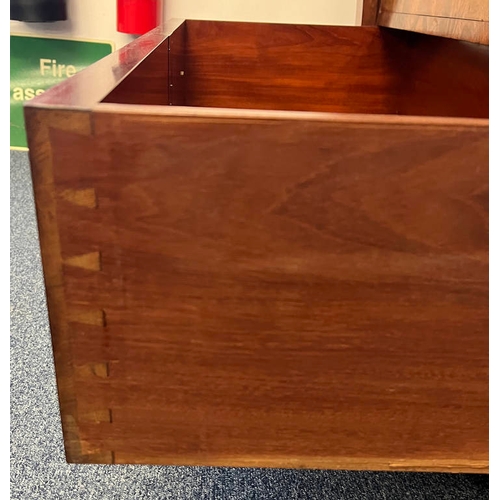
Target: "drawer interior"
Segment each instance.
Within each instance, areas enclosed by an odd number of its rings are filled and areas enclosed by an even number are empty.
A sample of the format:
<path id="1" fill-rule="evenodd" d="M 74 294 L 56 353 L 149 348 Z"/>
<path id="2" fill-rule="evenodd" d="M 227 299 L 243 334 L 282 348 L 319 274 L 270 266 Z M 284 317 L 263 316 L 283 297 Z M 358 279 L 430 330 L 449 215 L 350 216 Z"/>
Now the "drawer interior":
<path id="1" fill-rule="evenodd" d="M 105 98 L 104 102 L 276 110 L 315 111 L 345 113 L 383 114 L 488 118 L 489 46 L 415 33 L 375 27 L 315 26 L 189 20 L 185 22 Z"/>

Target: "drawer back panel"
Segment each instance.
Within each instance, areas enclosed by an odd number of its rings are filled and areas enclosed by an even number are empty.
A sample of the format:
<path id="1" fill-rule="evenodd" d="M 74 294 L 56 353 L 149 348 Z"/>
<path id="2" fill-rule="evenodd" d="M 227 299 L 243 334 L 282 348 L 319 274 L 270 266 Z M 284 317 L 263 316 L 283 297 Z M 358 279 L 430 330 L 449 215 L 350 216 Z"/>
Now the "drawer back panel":
<path id="1" fill-rule="evenodd" d="M 187 21 L 185 45 L 185 105 L 204 106 L 378 114 L 403 114 L 439 116 L 488 117 L 488 47 L 431 36 L 372 27 L 274 25 L 270 24 Z"/>
<path id="2" fill-rule="evenodd" d="M 467 117 L 488 118 L 489 48 L 485 46 L 422 34 L 374 27 L 312 26 L 204 21 L 190 21 L 185 22 L 146 58 L 105 98 L 103 102 L 228 108 L 267 109 L 348 113 Z"/>

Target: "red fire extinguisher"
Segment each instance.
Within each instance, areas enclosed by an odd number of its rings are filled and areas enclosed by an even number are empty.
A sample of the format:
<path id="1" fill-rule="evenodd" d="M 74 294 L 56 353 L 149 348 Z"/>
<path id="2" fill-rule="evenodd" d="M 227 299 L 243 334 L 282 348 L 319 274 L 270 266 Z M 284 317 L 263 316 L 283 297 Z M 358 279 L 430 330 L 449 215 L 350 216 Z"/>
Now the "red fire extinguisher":
<path id="1" fill-rule="evenodd" d="M 153 29 L 158 26 L 161 14 L 161 0 L 117 0 L 117 30 L 123 33 L 141 35 Z"/>

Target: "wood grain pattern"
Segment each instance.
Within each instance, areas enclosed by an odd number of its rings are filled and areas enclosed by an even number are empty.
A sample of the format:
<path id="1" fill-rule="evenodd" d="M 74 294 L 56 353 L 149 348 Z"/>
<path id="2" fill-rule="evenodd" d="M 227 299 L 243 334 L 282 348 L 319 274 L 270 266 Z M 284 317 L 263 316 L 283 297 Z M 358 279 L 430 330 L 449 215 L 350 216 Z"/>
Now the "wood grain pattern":
<path id="1" fill-rule="evenodd" d="M 377 25 L 398 29 L 411 31 L 461 40 L 487 45 L 489 44 L 489 25 L 488 4 L 487 0 L 473 1 L 434 1 L 382 0 L 377 20 Z"/>
<path id="2" fill-rule="evenodd" d="M 80 393 L 75 386 L 73 364 L 72 341 L 66 297 L 63 286 L 64 279 L 63 262 L 58 224 L 58 195 L 55 184 L 53 167 L 54 151 L 49 137 L 51 128 L 60 128 L 74 133 L 79 136 L 88 136 L 91 132 L 90 118 L 89 113 L 64 110 L 48 110 L 26 107 L 25 112 L 28 141 L 36 207 L 41 251 L 52 341 L 64 440 L 67 459 L 72 461 L 103 460 L 104 456 L 99 454 L 87 458 L 82 452 L 82 444 L 77 422 L 77 402 Z M 88 190 L 62 190 L 70 200 L 70 205 L 89 208 L 87 203 L 74 203 L 75 198 L 73 194 Z M 86 196 L 76 196 L 77 201 L 90 199 Z"/>
<path id="3" fill-rule="evenodd" d="M 383 114 L 408 114 L 430 116 L 488 117 L 488 48 L 425 35 L 371 27 L 342 27 L 283 25 L 198 21 L 185 21 L 166 39 L 167 26 L 149 33 L 144 42 L 134 41 L 135 48 L 124 49 L 124 63 L 118 66 L 113 54 L 99 62 L 99 68 L 81 72 L 73 77 L 64 92 L 58 87 L 29 102 L 31 106 L 75 106 L 90 110 L 100 95 L 105 102 L 157 105 L 177 105 L 313 111 L 323 112 Z M 87 98 L 78 101 L 73 92 L 90 87 Z M 96 77 L 99 72 L 117 74 L 114 79 Z M 96 80 L 98 90 L 93 89 Z"/>
<path id="4" fill-rule="evenodd" d="M 391 56 L 387 59 L 388 71 L 398 76 L 398 81 L 393 84 L 398 90 L 394 94 L 398 114 L 405 115 L 434 116 L 462 116 L 487 118 L 489 114 L 489 50 L 487 46 L 406 32 L 400 32 L 393 30 L 383 30 L 381 34 L 383 40 L 385 53 Z"/>
<path id="5" fill-rule="evenodd" d="M 100 256 L 99 252 L 91 252 L 85 254 L 72 256 L 64 259 L 64 264 L 67 265 L 77 267 L 84 269 L 96 271 L 100 270 L 101 266 L 100 261 Z"/>
<path id="6" fill-rule="evenodd" d="M 103 100 L 103 102 L 125 103 L 132 102 L 139 104 L 150 104 L 165 105 L 169 104 L 168 95 L 168 39 L 165 39 L 140 62 L 129 75 L 122 80 Z M 117 71 L 121 74 L 121 68 Z"/>
<path id="7" fill-rule="evenodd" d="M 173 19 L 155 29 L 89 66 L 72 77 L 65 80 L 29 102 L 29 108 L 37 107 L 58 106 L 64 105 L 73 109 L 87 110 L 97 103 L 105 99 L 107 95 L 138 67 L 160 45 L 182 24 L 185 20 Z"/>
<path id="8" fill-rule="evenodd" d="M 97 204 L 96 196 L 94 188 L 86 188 L 84 189 L 71 189 L 63 190 L 60 194 L 59 192 L 59 197 L 72 204 L 87 208 L 96 208 Z"/>
<path id="9" fill-rule="evenodd" d="M 114 72 L 123 76 L 97 83 L 85 98 L 71 95 L 99 71 L 108 72 L 117 61 L 112 57 L 27 104 L 26 117 L 67 461 L 85 463 L 126 463 L 474 472 L 488 472 L 488 188 L 487 47 L 378 28 L 275 27 L 194 21 L 167 40 L 162 27 L 156 44 L 133 59 L 138 75 L 155 74 L 152 56 L 167 61 L 166 87 L 151 84 L 136 104 L 97 103 L 122 83 L 127 92 L 115 91 L 120 100 L 135 99 L 131 59 Z M 167 88 L 167 105 L 155 105 L 155 89 Z M 249 69 L 269 75 L 259 88 Z M 454 86 L 447 83 L 446 70 L 457 78 Z M 358 81 L 349 63 L 357 58 Z M 471 104 L 459 102 L 469 91 Z"/>
<path id="10" fill-rule="evenodd" d="M 256 23 L 190 21 L 186 21 L 186 104 L 193 106 L 203 106 L 359 113 L 392 113 L 396 111 L 392 98 L 391 89 L 398 76 L 387 70 L 386 56 L 383 52 L 379 28 L 281 25 Z"/>
<path id="11" fill-rule="evenodd" d="M 362 19 L 361 24 L 367 26 L 373 26 L 377 25 L 377 19 L 380 2 L 380 0 L 364 0 L 363 3 Z"/>
<path id="12" fill-rule="evenodd" d="M 186 86 L 185 82 L 187 77 L 186 72 L 186 21 L 168 38 L 169 62 L 169 105 L 183 106 L 186 105 Z"/>
<path id="13" fill-rule="evenodd" d="M 75 377 L 82 377 L 86 378 L 94 376 L 101 378 L 105 378 L 109 377 L 109 370 L 108 363 L 90 363 L 83 365 L 75 365 Z"/>
<path id="14" fill-rule="evenodd" d="M 54 167 L 57 190 L 93 185 L 99 197 L 99 209 L 76 214 L 66 210 L 58 215 L 62 253 L 74 254 L 81 248 L 100 248 L 103 272 L 90 274 L 76 268 L 64 268 L 66 302 L 106 310 L 106 328 L 77 338 L 80 349 L 94 351 L 94 359 L 114 360 L 107 378 L 84 378 L 78 397 L 86 414 L 94 407 L 112 409 L 112 423 L 79 421 L 80 438 L 89 454 L 113 452 L 114 462 L 321 467 L 421 470 L 485 471 L 487 467 L 487 286 L 487 164 L 485 127 L 352 124 L 316 121 L 214 118 L 169 116 L 166 107 L 163 115 L 113 111 L 94 111 L 94 137 L 53 129 L 50 138 L 58 154 Z M 81 154 L 70 170 L 66 163 L 76 148 Z M 147 138 L 148 148 L 139 147 Z"/>
<path id="15" fill-rule="evenodd" d="M 488 51 L 484 50 L 482 55 L 468 45 L 434 37 L 369 27 L 327 27 L 187 21 L 185 25 L 186 36 L 185 73 L 185 94 L 183 102 L 191 106 L 200 106 L 362 113 L 405 114 L 483 117 L 488 117 Z"/>
<path id="16" fill-rule="evenodd" d="M 489 4 L 488 0 L 381 0 L 382 9 L 386 11 L 407 14 L 412 14 L 437 17 L 452 18 L 467 20 L 482 21 L 489 21 Z"/>

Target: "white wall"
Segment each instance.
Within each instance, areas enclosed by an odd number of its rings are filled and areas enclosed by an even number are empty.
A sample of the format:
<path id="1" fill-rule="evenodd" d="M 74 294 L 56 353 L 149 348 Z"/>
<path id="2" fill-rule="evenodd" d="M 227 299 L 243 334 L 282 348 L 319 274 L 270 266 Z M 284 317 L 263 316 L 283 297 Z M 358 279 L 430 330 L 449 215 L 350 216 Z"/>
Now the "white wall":
<path id="1" fill-rule="evenodd" d="M 164 19 L 175 18 L 207 19 L 233 21 L 266 22 L 306 24 L 356 25 L 358 5 L 363 2 L 356 0 L 167 0 L 164 7 Z"/>
<path id="2" fill-rule="evenodd" d="M 349 25 L 359 24 L 361 0 L 166 0 L 163 9 L 163 19 L 176 18 L 206 19 L 221 20 L 287 23 Z M 116 32 L 116 0 L 67 0 L 68 20 L 52 23 L 26 23 L 11 21 L 10 32 L 20 34 L 24 33 L 114 42 L 117 49 L 135 38 L 129 35 Z"/>

